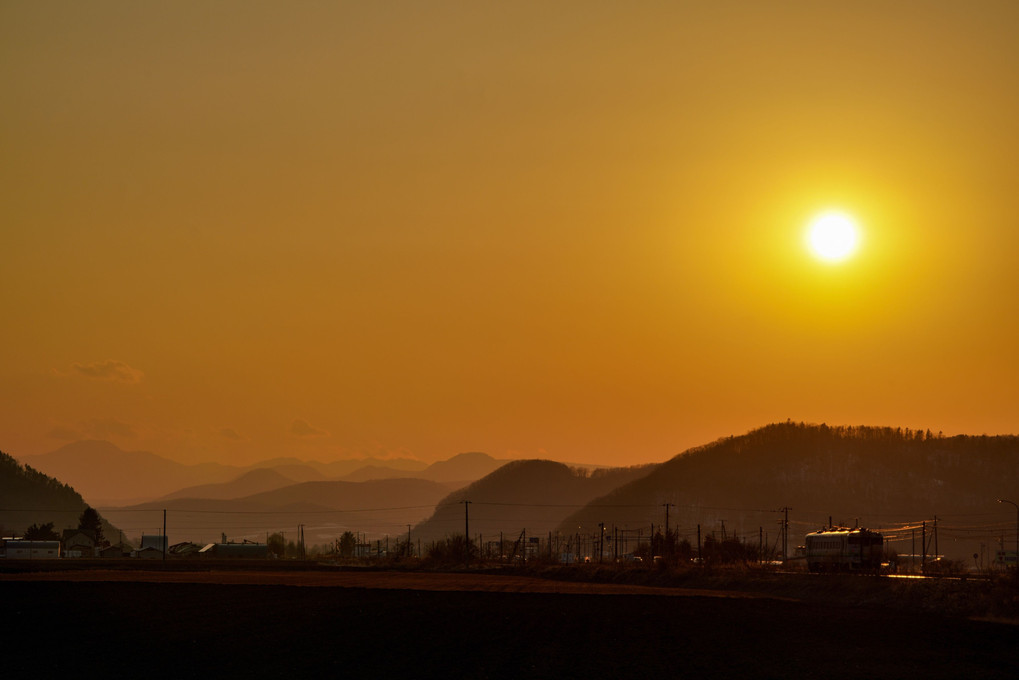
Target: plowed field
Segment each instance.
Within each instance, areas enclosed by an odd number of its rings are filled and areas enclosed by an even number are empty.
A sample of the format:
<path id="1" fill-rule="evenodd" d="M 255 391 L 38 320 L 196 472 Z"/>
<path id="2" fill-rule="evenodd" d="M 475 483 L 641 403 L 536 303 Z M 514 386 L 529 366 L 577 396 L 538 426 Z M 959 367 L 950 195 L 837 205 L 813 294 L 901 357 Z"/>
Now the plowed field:
<path id="1" fill-rule="evenodd" d="M 55 677 L 89 671 L 110 677 L 255 677 L 572 678 L 897 678 L 1019 678 L 1019 627 L 868 607 L 831 606 L 728 592 L 553 582 L 518 576 L 399 573 L 224 571 L 161 572 L 97 570 L 0 575 L 0 598 L 4 602 L 4 677 Z"/>

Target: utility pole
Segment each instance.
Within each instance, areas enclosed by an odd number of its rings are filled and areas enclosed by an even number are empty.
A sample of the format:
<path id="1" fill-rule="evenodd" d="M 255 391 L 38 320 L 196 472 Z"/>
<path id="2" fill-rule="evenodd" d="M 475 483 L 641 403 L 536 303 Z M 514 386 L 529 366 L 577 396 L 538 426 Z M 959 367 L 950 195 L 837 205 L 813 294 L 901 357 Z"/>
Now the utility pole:
<path id="1" fill-rule="evenodd" d="M 165 563 L 166 558 L 167 548 L 166 523 L 166 509 L 163 509 L 163 520 L 162 543 L 162 553 L 163 551 L 162 559 Z"/>
<path id="2" fill-rule="evenodd" d="M 699 523 L 697 526 L 697 556 L 699 565 L 703 567 L 703 562 L 701 548 L 701 527 Z"/>
<path id="3" fill-rule="evenodd" d="M 598 522 L 599 530 L 599 557 L 598 561 L 600 564 L 603 560 L 604 546 L 604 535 L 605 527 L 603 522 Z"/>
<path id="4" fill-rule="evenodd" d="M 922 548 L 921 572 L 925 572 L 926 557 L 927 551 L 926 528 L 926 522 L 925 519 L 922 523 L 922 542 L 921 540 Z"/>
<path id="5" fill-rule="evenodd" d="M 675 505 L 667 502 L 662 504 L 665 508 L 665 530 L 666 538 L 668 538 L 669 532 L 669 506 L 675 507 Z"/>
<path id="6" fill-rule="evenodd" d="M 788 513 L 791 508 L 788 507 L 784 507 L 779 510 L 785 513 L 782 525 L 782 558 L 783 564 L 788 558 L 788 530 L 789 526 Z"/>
<path id="7" fill-rule="evenodd" d="M 464 505 L 465 509 L 465 539 L 469 542 L 469 506 L 472 501 L 468 500 L 463 500 L 459 502 Z"/>
<path id="8" fill-rule="evenodd" d="M 412 552 L 411 533 L 411 525 L 407 524 L 408 533 L 407 546 L 407 553 L 410 557 Z"/>
<path id="9" fill-rule="evenodd" d="M 470 560 L 470 550 L 469 517 L 469 506 L 472 502 L 469 500 L 463 500 L 459 502 L 464 504 L 465 510 L 465 542 L 466 560 L 468 567 Z"/>
<path id="10" fill-rule="evenodd" d="M 1019 504 L 1007 499 L 998 499 L 997 503 L 1005 503 L 1013 505 L 1016 509 L 1016 553 L 1015 557 L 1016 561 L 1015 564 L 1017 569 L 1019 569 Z M 1003 545 L 1002 550 L 1004 551 Z"/>

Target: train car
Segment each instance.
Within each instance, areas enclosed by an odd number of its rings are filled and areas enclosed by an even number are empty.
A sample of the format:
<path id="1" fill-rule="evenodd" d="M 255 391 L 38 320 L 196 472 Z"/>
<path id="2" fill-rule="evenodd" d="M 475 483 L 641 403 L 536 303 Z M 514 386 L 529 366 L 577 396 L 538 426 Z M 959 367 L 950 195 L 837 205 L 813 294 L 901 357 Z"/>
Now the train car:
<path id="1" fill-rule="evenodd" d="M 878 572 L 881 567 L 883 555 L 883 537 L 880 533 L 861 528 L 830 527 L 806 535 L 805 544 L 805 554 L 809 570 L 813 572 Z"/>

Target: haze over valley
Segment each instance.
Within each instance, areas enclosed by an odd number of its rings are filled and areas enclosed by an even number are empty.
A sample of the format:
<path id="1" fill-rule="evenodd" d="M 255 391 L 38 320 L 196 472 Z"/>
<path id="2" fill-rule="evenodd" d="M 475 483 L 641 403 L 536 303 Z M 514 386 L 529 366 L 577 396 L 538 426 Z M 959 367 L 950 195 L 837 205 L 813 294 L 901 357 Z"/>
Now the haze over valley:
<path id="1" fill-rule="evenodd" d="M 478 544 L 531 538 L 544 544 L 569 545 L 571 555 L 604 531 L 614 538 L 613 554 L 628 554 L 663 528 L 668 511 L 675 536 L 692 544 L 708 536 L 778 549 L 788 507 L 790 541 L 795 548 L 806 533 L 831 523 L 882 530 L 891 549 L 912 555 L 920 529 L 938 532 L 940 554 L 963 563 L 984 559 L 1010 542 L 1016 530 L 997 500 L 1019 484 L 1019 437 L 952 437 L 900 428 L 838 427 L 787 422 L 768 426 L 691 449 L 661 463 L 621 468 L 572 466 L 548 460 L 499 461 L 481 453 L 460 454 L 425 467 L 404 461 L 342 461 L 328 464 L 278 459 L 245 469 L 214 465 L 182 466 L 144 452 L 124 452 L 105 442 L 83 442 L 26 461 L 62 470 L 74 487 L 108 492 L 109 469 L 130 470 L 141 482 L 122 494 L 131 497 L 148 490 L 145 500 L 103 504 L 87 493 L 82 495 L 130 540 L 161 532 L 165 510 L 170 541 L 203 543 L 223 540 L 264 542 L 269 533 L 295 534 L 302 525 L 306 542 L 328 551 L 344 532 L 353 532 L 363 542 L 402 541 L 409 534 L 417 551 L 469 529 Z M 211 478 L 229 481 L 204 483 L 161 493 L 170 483 Z M 45 521 L 46 507 L 63 512 L 63 506 L 42 504 L 34 514 Z M 0 515 L 0 522 L 15 529 L 14 515 Z M 163 474 L 160 484 L 146 488 L 143 481 Z"/>

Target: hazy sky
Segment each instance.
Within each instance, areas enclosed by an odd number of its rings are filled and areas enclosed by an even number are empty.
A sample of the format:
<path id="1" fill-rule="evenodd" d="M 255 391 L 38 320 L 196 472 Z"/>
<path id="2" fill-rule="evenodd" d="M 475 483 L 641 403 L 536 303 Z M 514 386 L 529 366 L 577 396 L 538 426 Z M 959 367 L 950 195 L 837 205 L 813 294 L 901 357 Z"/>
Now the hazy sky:
<path id="1" fill-rule="evenodd" d="M 779 420 L 901 426 L 970 434 L 1019 432 L 1019 2 L 246 2 L 5 2 L 0 5 L 0 448 L 16 456 L 46 452 L 77 438 L 100 438 L 181 460 L 243 463 L 284 454 L 323 460 L 372 454 L 438 459 L 464 451 L 609 464 L 661 461 L 689 447 Z M 817 261 L 803 246 L 810 216 L 833 207 L 851 214 L 861 225 L 861 249 L 840 265 Z"/>

